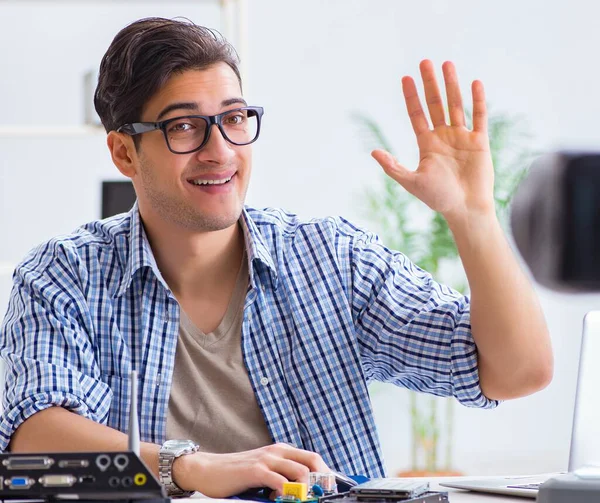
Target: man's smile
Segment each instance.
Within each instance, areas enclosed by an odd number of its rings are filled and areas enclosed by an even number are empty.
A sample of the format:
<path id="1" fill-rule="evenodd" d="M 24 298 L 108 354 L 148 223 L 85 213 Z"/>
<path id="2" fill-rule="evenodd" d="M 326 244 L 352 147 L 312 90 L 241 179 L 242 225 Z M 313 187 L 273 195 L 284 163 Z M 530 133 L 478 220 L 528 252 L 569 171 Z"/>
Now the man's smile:
<path id="1" fill-rule="evenodd" d="M 190 181 L 195 185 L 221 185 L 229 182 L 232 178 L 233 175 L 226 178 L 216 179 L 210 179 L 206 180 L 200 179 Z"/>
<path id="2" fill-rule="evenodd" d="M 237 171 L 233 170 L 229 170 L 221 173 L 207 173 L 202 175 L 198 175 L 187 179 L 188 183 L 196 188 L 209 193 L 218 193 L 229 192 L 233 185 L 237 178 Z"/>

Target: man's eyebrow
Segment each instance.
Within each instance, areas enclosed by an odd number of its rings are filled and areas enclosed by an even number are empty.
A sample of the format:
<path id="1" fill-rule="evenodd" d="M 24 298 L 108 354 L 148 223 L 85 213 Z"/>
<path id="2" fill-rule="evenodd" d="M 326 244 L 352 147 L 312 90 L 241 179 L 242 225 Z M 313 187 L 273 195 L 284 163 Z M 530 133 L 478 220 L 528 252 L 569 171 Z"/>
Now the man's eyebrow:
<path id="1" fill-rule="evenodd" d="M 159 121 L 165 116 L 169 113 L 175 110 L 183 110 L 195 112 L 199 111 L 198 104 L 191 102 L 180 102 L 171 104 L 164 108 L 159 114 L 156 121 Z M 221 102 L 221 107 L 226 107 L 235 104 L 240 104 L 243 106 L 247 106 L 247 102 L 242 98 L 237 97 L 235 98 L 230 98 Z"/>
<path id="2" fill-rule="evenodd" d="M 165 115 L 172 111 L 178 109 L 185 110 L 198 112 L 198 104 L 191 102 L 181 102 L 179 103 L 174 103 L 169 105 L 162 110 L 159 114 L 156 121 L 160 121 Z"/>
<path id="3" fill-rule="evenodd" d="M 238 97 L 236 98 L 232 98 L 225 100 L 221 102 L 221 106 L 224 107 L 229 106 L 235 104 L 240 104 L 244 106 L 247 106 L 247 102 L 242 98 Z"/>

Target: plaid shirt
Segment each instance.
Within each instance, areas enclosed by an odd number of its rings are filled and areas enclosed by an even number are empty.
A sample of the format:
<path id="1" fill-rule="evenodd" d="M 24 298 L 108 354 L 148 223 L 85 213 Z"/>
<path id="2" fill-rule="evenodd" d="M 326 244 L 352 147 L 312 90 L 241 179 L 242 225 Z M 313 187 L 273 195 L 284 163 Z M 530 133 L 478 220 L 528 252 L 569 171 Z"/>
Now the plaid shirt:
<path id="1" fill-rule="evenodd" d="M 280 210 L 244 209 L 243 216 L 250 275 L 242 328 L 242 349 L 251 384 L 274 441 L 285 442 L 320 453 L 328 465 L 347 474 L 386 475 L 367 387 L 373 379 L 442 396 L 453 396 L 467 406 L 492 407 L 498 403 L 484 397 L 479 386 L 476 347 L 470 332 L 469 299 L 439 284 L 400 253 L 387 250 L 377 238 L 342 219 L 330 218 L 304 222 Z M 179 325 L 179 305 L 158 270 L 136 206 L 129 213 L 85 225 L 70 235 L 56 238 L 34 249 L 16 269 L 8 310 L 0 332 L 0 355 L 7 362 L 3 414 L 0 418 L 0 450 L 5 450 L 15 429 L 29 416 L 51 406 L 59 406 L 121 431 L 128 431 L 129 372 L 139 370 L 139 422 L 142 441 L 161 443 L 165 440 L 166 421 Z"/>

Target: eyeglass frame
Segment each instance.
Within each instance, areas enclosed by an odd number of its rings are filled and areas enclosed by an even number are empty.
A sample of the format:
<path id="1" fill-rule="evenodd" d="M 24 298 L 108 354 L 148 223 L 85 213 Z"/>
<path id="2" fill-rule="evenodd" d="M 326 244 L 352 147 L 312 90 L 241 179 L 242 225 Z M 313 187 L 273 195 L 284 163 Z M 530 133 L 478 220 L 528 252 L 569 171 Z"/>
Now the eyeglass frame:
<path id="1" fill-rule="evenodd" d="M 225 140 L 234 145 L 239 146 L 249 145 L 257 140 L 260 134 L 262 116 L 265 108 L 256 106 L 247 106 L 230 110 L 214 115 L 209 116 L 203 115 L 190 115 L 180 116 L 156 122 L 138 122 L 125 124 L 119 127 L 116 131 L 120 133 L 124 133 L 133 136 L 160 129 L 162 132 L 169 151 L 175 154 L 188 154 L 196 152 L 202 149 L 209 141 L 213 125 L 217 125 L 218 128 Z M 167 136 L 167 127 L 169 123 L 186 118 L 200 118 L 205 120 L 208 124 L 203 141 L 200 145 L 194 149 L 184 152 L 178 152 L 173 150 Z M 255 136 L 250 142 L 244 143 L 236 143 L 229 138 L 223 129 L 222 122 L 223 117 L 237 111 L 243 110 L 250 110 L 256 112 L 257 124 L 257 128 Z"/>

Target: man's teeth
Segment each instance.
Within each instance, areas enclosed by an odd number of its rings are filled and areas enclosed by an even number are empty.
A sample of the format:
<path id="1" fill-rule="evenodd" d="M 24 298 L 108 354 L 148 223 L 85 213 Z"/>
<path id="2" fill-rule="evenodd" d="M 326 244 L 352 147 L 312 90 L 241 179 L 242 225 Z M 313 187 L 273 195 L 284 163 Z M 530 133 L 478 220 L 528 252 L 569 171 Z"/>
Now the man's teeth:
<path id="1" fill-rule="evenodd" d="M 222 184 L 226 183 L 230 181 L 232 177 L 228 177 L 228 178 L 217 180 L 202 180 L 200 179 L 196 180 L 192 180 L 192 183 L 196 185 L 211 185 Z"/>

